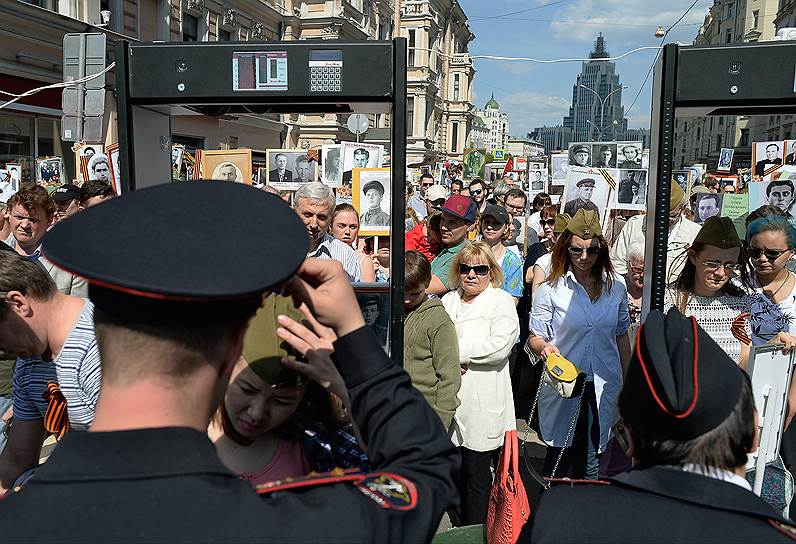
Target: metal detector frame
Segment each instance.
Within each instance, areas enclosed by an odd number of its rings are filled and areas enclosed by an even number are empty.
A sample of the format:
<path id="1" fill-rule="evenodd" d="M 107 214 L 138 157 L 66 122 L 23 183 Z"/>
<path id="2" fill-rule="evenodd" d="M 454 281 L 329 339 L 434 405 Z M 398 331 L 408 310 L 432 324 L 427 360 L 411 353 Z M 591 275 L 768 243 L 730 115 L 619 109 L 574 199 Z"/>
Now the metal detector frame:
<path id="1" fill-rule="evenodd" d="M 291 113 L 341 113 L 340 104 L 384 105 L 389 106 L 391 139 L 390 162 L 392 191 L 391 214 L 391 254 L 389 351 L 392 360 L 399 365 L 403 364 L 404 219 L 405 213 L 406 125 L 406 85 L 407 39 L 396 38 L 390 41 L 345 42 L 339 41 L 229 42 L 167 43 L 134 43 L 122 40 L 116 44 L 116 75 L 121 182 L 123 192 L 136 189 L 135 152 L 134 138 L 136 129 L 134 110 L 135 106 L 206 105 L 232 104 L 257 107 L 273 106 L 275 111 L 287 113 L 290 107 L 301 106 Z M 159 77 L 174 79 L 174 65 L 163 61 L 162 73 L 143 72 L 132 73 L 131 57 L 143 47 L 150 48 L 162 48 L 163 52 L 174 53 L 172 48 L 193 47 L 220 49 L 231 52 L 258 52 L 272 50 L 294 51 L 298 54 L 307 49 L 330 48 L 344 51 L 369 47 L 371 51 L 387 55 L 392 61 L 390 82 L 379 82 L 380 93 L 369 94 L 362 92 L 362 88 L 375 74 L 362 74 L 356 85 L 358 91 L 350 96 L 343 93 L 327 94 L 304 92 L 296 89 L 301 85 L 291 85 L 289 92 L 269 91 L 233 91 L 231 87 L 228 92 L 180 102 L 173 94 L 140 98 L 131 95 L 131 86 L 141 81 L 159 81 Z M 353 106 L 348 111 L 355 113 Z"/>
<path id="2" fill-rule="evenodd" d="M 675 118 L 705 115 L 766 115 L 772 113 L 796 113 L 796 41 L 772 41 L 758 43 L 682 46 L 678 44 L 668 44 L 664 46 L 661 56 L 656 63 L 652 99 L 652 117 L 646 231 L 645 269 L 642 316 L 646 317 L 651 309 L 663 310 L 666 287 L 666 279 L 670 182 L 672 177 Z"/>

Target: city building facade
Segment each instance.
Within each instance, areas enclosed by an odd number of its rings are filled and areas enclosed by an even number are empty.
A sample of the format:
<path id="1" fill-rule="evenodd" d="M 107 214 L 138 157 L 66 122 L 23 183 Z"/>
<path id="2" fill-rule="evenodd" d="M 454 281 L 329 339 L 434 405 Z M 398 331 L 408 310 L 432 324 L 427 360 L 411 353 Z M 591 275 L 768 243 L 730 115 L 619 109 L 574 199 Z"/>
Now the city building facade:
<path id="1" fill-rule="evenodd" d="M 546 126 L 536 128 L 530 133 L 528 133 L 528 138 L 541 143 L 544 147 L 546 155 L 556 151 L 568 149 L 569 143 L 573 141 L 573 133 L 572 129 L 559 125 L 550 127 Z"/>
<path id="2" fill-rule="evenodd" d="M 791 114 L 768 115 L 768 121 L 766 131 L 766 139 L 770 141 L 789 139 L 796 139 L 796 118 Z M 775 33 L 778 35 L 787 31 L 789 36 L 781 36 L 785 39 L 793 39 L 794 35 L 784 29 L 796 29 L 796 0 L 779 0 L 777 12 L 774 21 Z"/>
<path id="3" fill-rule="evenodd" d="M 674 164 L 678 166 L 705 163 L 710 171 L 716 168 L 722 148 L 734 148 L 733 169 L 751 167 L 752 142 L 766 140 L 769 116 L 709 116 L 694 118 L 684 118 L 675 120 L 674 155 Z M 721 44 L 763 41 L 772 39 L 775 34 L 774 22 L 777 12 L 778 0 L 757 0 L 745 2 L 738 0 L 714 0 L 694 40 L 694 44 Z"/>
<path id="4" fill-rule="evenodd" d="M 489 128 L 481 117 L 476 114 L 473 119 L 467 142 L 467 148 L 477 148 L 486 149 L 488 142 L 490 133 Z"/>
<path id="5" fill-rule="evenodd" d="M 505 151 L 513 156 L 536 157 L 540 157 L 545 155 L 545 148 L 542 143 L 530 139 L 514 138 L 510 138 L 507 142 Z"/>
<path id="6" fill-rule="evenodd" d="M 505 149 L 507 145 L 509 137 L 509 118 L 507 113 L 502 112 L 499 104 L 492 93 L 490 100 L 485 105 L 483 110 L 477 112 L 477 115 L 482 118 L 489 130 L 489 135 L 487 140 L 486 149 L 491 152 L 500 149 Z"/>

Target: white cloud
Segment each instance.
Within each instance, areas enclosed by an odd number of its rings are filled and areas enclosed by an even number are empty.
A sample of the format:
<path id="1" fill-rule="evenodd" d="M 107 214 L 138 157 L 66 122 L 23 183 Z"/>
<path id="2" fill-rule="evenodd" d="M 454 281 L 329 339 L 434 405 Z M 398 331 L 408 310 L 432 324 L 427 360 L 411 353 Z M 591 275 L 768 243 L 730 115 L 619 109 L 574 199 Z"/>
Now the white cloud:
<path id="1" fill-rule="evenodd" d="M 677 20 L 685 11 L 691 2 L 684 0 L 671 0 L 664 2 L 656 2 L 632 0 L 579 0 L 556 12 L 553 18 L 558 21 L 574 21 L 572 22 L 553 22 L 550 26 L 554 38 L 580 42 L 593 42 L 600 31 L 614 42 L 646 42 L 654 38 L 655 29 L 660 25 L 666 28 Z M 703 22 L 708 7 L 713 3 L 709 0 L 701 0 L 678 25 L 686 35 L 692 37 L 696 35 L 699 26 L 687 26 Z M 618 26 L 620 25 L 641 25 L 639 26 Z"/>
<path id="2" fill-rule="evenodd" d="M 534 92 L 517 92 L 498 99 L 502 111 L 509 114 L 510 134 L 518 136 L 522 136 L 539 126 L 560 124 L 564 115 L 568 113 L 570 104 L 568 100 L 562 97 L 546 95 Z"/>
<path id="3" fill-rule="evenodd" d="M 629 117 L 628 118 L 628 128 L 650 128 L 651 122 L 651 112 L 648 110 L 646 111 L 639 109 L 634 108 Z"/>

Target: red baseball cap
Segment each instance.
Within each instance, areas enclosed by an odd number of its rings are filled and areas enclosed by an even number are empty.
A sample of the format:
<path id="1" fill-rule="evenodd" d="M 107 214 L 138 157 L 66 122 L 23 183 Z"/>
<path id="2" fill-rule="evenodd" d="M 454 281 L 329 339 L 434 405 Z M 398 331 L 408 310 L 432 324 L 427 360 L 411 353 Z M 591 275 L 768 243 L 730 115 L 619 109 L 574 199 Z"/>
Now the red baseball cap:
<path id="1" fill-rule="evenodd" d="M 451 214 L 470 223 L 475 223 L 477 215 L 477 207 L 474 201 L 469 196 L 461 195 L 451 195 L 445 202 L 443 206 L 434 208 L 434 209 Z"/>

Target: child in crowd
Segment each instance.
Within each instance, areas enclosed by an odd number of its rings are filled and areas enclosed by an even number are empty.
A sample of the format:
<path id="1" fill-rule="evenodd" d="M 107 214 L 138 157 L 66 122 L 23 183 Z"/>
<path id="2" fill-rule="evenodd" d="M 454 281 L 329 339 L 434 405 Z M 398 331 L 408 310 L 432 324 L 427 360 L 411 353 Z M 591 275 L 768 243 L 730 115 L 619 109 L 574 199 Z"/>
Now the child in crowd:
<path id="1" fill-rule="evenodd" d="M 447 430 L 450 426 L 455 412 L 459 404 L 458 393 L 461 383 L 461 368 L 459 363 L 458 340 L 454 325 L 438 298 L 425 294 L 431 280 L 431 268 L 428 259 L 419 251 L 409 250 L 405 256 L 405 294 L 404 307 L 407 315 L 404 326 L 404 367 L 411 378 L 413 384 L 425 397 L 440 417 Z"/>

